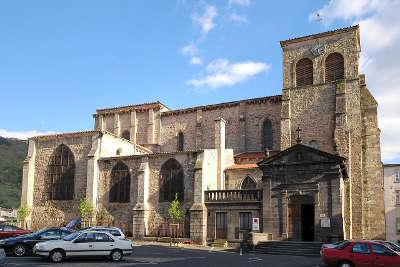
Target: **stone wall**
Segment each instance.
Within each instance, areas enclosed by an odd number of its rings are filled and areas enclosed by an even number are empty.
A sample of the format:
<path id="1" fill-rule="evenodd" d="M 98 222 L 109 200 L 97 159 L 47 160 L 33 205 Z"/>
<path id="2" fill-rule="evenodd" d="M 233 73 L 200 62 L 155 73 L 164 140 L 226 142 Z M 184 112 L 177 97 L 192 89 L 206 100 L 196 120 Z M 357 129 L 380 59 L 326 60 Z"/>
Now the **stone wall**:
<path id="1" fill-rule="evenodd" d="M 388 165 L 384 165 L 383 169 L 384 177 L 384 195 L 386 227 L 386 240 L 396 242 L 400 239 L 400 234 L 397 230 L 398 228 L 397 226 L 400 222 L 400 208 L 398 204 L 396 204 L 396 191 L 400 190 L 400 182 L 396 182 L 395 178 L 396 172 L 400 172 L 400 164 L 390 164 Z"/>

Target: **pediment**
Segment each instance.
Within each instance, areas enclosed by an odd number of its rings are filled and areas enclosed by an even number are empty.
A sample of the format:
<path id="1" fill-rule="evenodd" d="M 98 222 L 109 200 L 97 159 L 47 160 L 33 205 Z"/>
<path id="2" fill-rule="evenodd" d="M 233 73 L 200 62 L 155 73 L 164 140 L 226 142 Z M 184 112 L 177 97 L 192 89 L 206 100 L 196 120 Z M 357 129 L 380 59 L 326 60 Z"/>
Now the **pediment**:
<path id="1" fill-rule="evenodd" d="M 266 158 L 257 164 L 261 167 L 271 165 L 281 165 L 304 164 L 332 163 L 339 163 L 344 162 L 345 158 L 329 153 L 320 150 L 301 144 L 297 144 L 269 158 Z"/>

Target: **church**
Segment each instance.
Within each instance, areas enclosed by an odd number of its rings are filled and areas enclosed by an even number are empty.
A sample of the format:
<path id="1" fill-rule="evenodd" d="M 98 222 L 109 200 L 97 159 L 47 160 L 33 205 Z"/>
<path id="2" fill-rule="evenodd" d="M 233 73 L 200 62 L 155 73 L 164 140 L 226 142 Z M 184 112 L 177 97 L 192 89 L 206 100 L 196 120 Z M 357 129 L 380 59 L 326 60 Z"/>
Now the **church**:
<path id="1" fill-rule="evenodd" d="M 114 220 L 125 223 L 128 232 L 138 239 L 163 235 L 168 219 L 168 207 L 177 194 L 184 213 L 180 235 L 202 245 L 217 239 L 238 242 L 249 232 L 258 233 L 271 240 L 325 241 L 335 239 L 385 239 L 385 224 L 383 182 L 380 146 L 380 133 L 377 120 L 377 103 L 367 87 L 364 75 L 359 73 L 360 42 L 359 25 L 350 27 L 281 41 L 283 69 L 282 94 L 251 99 L 173 110 L 161 102 L 147 103 L 95 110 L 93 130 L 33 137 L 29 139 L 29 150 L 24 164 L 21 203 L 26 203 L 32 211 L 27 220 L 30 228 L 55 218 L 48 212 L 49 208 L 57 210 L 61 220 L 65 221 L 79 216 L 79 200 L 85 198 L 98 209 L 106 210 Z"/>

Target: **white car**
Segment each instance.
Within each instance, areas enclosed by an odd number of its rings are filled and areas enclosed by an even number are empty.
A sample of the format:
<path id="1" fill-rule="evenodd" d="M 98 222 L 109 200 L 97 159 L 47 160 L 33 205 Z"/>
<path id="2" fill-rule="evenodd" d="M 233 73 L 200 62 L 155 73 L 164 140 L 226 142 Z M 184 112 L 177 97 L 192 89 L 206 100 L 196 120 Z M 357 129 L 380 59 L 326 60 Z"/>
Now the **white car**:
<path id="1" fill-rule="evenodd" d="M 124 255 L 131 255 L 133 250 L 133 245 L 131 241 L 117 238 L 107 232 L 102 232 L 90 230 L 85 231 L 76 232 L 69 235 L 60 240 L 38 243 L 34 246 L 33 251 L 35 254 L 43 257 L 48 257 L 50 261 L 58 263 L 63 261 L 66 257 L 97 256 L 108 256 L 113 261 L 120 261 Z"/>
<path id="2" fill-rule="evenodd" d="M 125 239 L 125 235 L 124 234 L 121 230 L 120 228 L 114 227 L 110 227 L 94 226 L 95 227 L 90 227 L 87 229 L 85 230 L 91 230 L 96 231 L 107 232 L 120 239 Z"/>

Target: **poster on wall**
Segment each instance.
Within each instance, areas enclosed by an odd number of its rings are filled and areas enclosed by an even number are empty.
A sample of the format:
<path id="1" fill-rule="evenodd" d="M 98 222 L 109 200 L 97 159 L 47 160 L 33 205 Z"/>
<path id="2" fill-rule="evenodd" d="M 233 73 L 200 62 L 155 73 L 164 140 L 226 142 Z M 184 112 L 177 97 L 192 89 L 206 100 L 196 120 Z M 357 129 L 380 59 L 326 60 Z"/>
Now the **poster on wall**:
<path id="1" fill-rule="evenodd" d="M 252 218 L 252 230 L 255 231 L 259 231 L 259 218 Z"/>
<path id="2" fill-rule="evenodd" d="M 330 225 L 330 218 L 321 218 L 321 228 L 328 228 L 332 227 Z"/>

